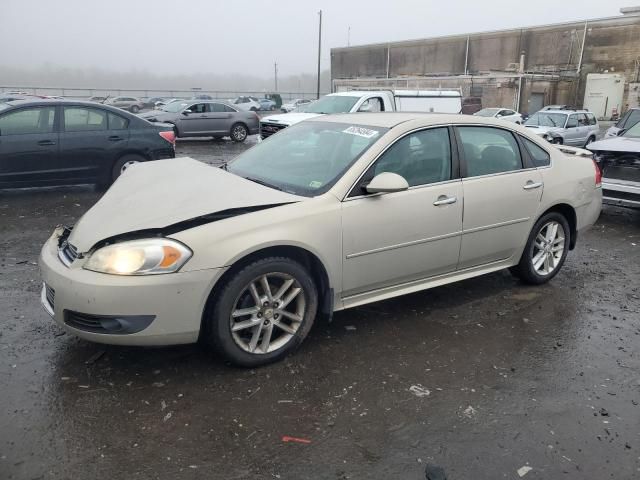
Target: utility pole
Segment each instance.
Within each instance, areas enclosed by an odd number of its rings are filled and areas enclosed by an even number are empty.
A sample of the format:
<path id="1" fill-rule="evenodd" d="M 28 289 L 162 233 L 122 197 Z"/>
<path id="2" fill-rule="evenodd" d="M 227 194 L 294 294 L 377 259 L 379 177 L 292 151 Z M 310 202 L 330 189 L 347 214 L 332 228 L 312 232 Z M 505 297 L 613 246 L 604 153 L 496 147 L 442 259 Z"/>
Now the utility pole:
<path id="1" fill-rule="evenodd" d="M 319 100 L 320 94 L 320 84 L 321 62 L 321 50 L 322 28 L 322 9 L 317 13 L 319 13 L 319 25 L 318 48 L 318 53 L 317 76 L 317 97 Z"/>
<path id="2" fill-rule="evenodd" d="M 275 86 L 275 91 L 277 94 L 278 90 L 278 73 L 277 62 L 274 63 L 274 68 Z"/>
<path id="3" fill-rule="evenodd" d="M 351 28 L 352 27 L 348 26 L 348 32 L 347 45 L 349 48 L 350 44 L 350 34 Z"/>

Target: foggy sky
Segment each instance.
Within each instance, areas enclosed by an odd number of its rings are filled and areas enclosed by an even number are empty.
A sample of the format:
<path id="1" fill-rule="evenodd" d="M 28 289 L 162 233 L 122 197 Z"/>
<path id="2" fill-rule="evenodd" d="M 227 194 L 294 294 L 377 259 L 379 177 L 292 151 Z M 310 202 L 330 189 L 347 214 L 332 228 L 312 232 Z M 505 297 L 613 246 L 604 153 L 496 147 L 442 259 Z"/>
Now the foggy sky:
<path id="1" fill-rule="evenodd" d="M 466 0 L 388 0 L 381 2 L 358 0 L 226 0 L 0 0 L 0 66 L 20 68 L 41 66 L 45 64 L 63 67 L 91 67 L 116 71 L 144 71 L 159 74 L 219 74 L 240 73 L 265 78 L 273 76 L 273 65 L 277 60 L 281 77 L 315 72 L 317 55 L 317 10 L 323 9 L 323 44 L 322 67 L 328 70 L 330 63 L 330 47 L 347 46 L 349 25 L 351 45 L 500 29 L 618 15 L 620 7 L 640 4 L 640 0 Z"/>

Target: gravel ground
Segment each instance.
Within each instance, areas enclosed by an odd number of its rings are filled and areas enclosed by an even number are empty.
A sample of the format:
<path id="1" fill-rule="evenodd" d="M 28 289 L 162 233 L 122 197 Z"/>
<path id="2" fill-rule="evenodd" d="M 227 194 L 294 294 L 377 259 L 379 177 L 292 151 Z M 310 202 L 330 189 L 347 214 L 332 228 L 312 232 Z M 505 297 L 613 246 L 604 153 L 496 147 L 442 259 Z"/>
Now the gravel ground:
<path id="1" fill-rule="evenodd" d="M 39 249 L 57 223 L 74 223 L 100 196 L 90 187 L 0 191 L 0 325 L 0 479 L 128 478 L 156 479 L 423 479 L 433 464 L 443 468 L 449 480 L 500 479 L 627 479 L 640 478 L 640 212 L 606 207 L 596 226 L 581 237 L 561 273 L 549 284 L 538 287 L 523 286 L 505 271 L 338 313 L 331 324 L 318 323 L 299 352 L 280 363 L 256 370 L 232 369 L 202 347 L 130 348 L 95 345 L 64 334 L 39 306 L 40 283 L 37 264 Z M 177 152 L 213 164 L 229 159 L 248 146 L 225 141 L 181 141 Z"/>

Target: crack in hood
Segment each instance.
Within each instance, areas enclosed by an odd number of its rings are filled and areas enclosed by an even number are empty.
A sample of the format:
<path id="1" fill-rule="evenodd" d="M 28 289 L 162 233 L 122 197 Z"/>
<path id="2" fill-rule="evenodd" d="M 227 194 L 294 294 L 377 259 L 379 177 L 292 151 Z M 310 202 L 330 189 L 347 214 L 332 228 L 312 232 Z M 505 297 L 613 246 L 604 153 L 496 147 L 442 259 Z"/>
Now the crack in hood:
<path id="1" fill-rule="evenodd" d="M 161 229 L 199 217 L 204 217 L 220 212 L 251 207 L 268 206 L 301 201 L 307 198 L 273 189 L 248 180 L 221 169 L 213 167 L 187 157 L 135 164 L 127 169 L 97 203 L 82 216 L 73 229 L 68 240 L 81 253 L 86 252 L 99 242 L 105 239 L 136 231 Z"/>

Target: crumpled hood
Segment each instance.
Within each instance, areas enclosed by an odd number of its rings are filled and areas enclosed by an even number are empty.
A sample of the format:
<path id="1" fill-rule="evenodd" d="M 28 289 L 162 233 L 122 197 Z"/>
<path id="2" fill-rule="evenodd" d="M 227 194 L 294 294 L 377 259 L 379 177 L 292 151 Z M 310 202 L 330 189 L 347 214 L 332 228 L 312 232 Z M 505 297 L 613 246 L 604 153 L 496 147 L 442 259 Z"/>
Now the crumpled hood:
<path id="1" fill-rule="evenodd" d="M 159 229 L 201 216 L 231 209 L 296 202 L 305 198 L 260 185 L 219 168 L 213 167 L 189 158 L 178 158 L 134 164 L 127 169 L 97 203 L 82 216 L 73 229 L 68 241 L 82 254 L 99 242 L 114 236 L 146 229 Z"/>
<path id="2" fill-rule="evenodd" d="M 640 153 L 640 138 L 623 137 L 614 137 L 590 143 L 587 148 L 592 151 L 600 151 L 623 152 Z"/>
<path id="3" fill-rule="evenodd" d="M 140 117 L 148 120 L 153 119 L 157 121 L 165 121 L 174 119 L 177 115 L 174 113 L 167 112 L 160 110 L 154 110 L 140 114 L 139 115 Z"/>
<path id="4" fill-rule="evenodd" d="M 310 113 L 299 112 L 295 113 L 291 113 L 274 115 L 265 117 L 260 120 L 263 122 L 269 122 L 278 123 L 289 126 L 311 118 L 314 118 L 322 115 L 323 114 Z"/>
<path id="5" fill-rule="evenodd" d="M 526 128 L 533 133 L 542 136 L 548 133 L 549 133 L 556 131 L 561 131 L 562 129 L 557 127 L 543 126 L 533 126 L 525 125 L 525 129 Z"/>

